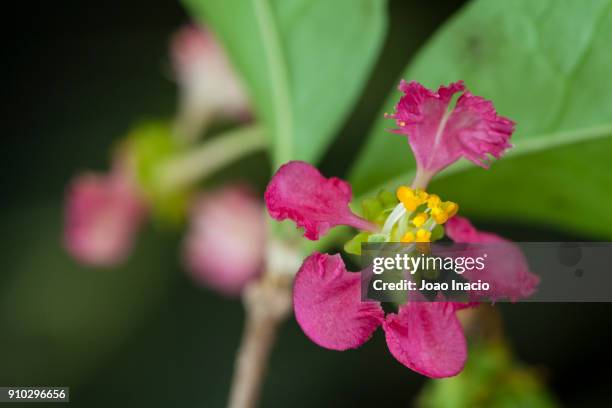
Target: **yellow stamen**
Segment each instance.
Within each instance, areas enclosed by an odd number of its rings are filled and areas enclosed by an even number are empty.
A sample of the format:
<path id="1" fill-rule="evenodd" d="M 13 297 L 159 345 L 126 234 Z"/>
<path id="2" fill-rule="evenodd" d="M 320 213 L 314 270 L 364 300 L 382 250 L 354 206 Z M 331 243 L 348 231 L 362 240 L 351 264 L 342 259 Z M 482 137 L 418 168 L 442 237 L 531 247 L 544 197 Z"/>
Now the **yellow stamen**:
<path id="1" fill-rule="evenodd" d="M 427 202 L 428 206 L 428 208 L 432 208 L 437 207 L 441 204 L 441 200 L 439 196 L 435 194 L 430 194 Z"/>
<path id="2" fill-rule="evenodd" d="M 431 209 L 431 215 L 437 224 L 443 224 L 448 220 L 448 216 L 447 215 L 441 207 L 435 207 Z"/>
<path id="3" fill-rule="evenodd" d="M 427 221 L 428 217 L 428 216 L 426 213 L 422 212 L 420 213 L 419 213 L 413 218 L 412 223 L 418 228 L 419 228 Z"/>
<path id="4" fill-rule="evenodd" d="M 424 243 L 429 242 L 430 242 L 431 235 L 431 231 L 430 231 L 423 229 L 419 229 L 416 234 L 416 242 Z"/>
<path id="5" fill-rule="evenodd" d="M 403 243 L 411 243 L 415 241 L 415 236 L 413 232 L 408 232 L 399 240 Z"/>
<path id="6" fill-rule="evenodd" d="M 400 186 L 396 193 L 398 200 L 403 203 L 405 208 L 409 211 L 415 211 L 417 207 L 426 202 L 429 195 L 423 190 L 419 189 L 414 190 L 409 187 L 405 186 Z"/>
<path id="7" fill-rule="evenodd" d="M 457 204 L 453 202 L 448 201 L 444 203 L 446 204 L 446 206 L 445 211 L 448 217 L 449 218 L 450 218 L 457 214 L 459 208 Z"/>

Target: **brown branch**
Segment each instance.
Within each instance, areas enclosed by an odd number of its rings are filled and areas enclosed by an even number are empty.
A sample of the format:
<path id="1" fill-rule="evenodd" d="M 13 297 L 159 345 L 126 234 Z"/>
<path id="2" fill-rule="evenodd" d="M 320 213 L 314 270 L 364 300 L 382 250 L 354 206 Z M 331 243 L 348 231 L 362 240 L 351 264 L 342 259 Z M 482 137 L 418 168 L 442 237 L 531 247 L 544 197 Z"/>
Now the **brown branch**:
<path id="1" fill-rule="evenodd" d="M 246 323 L 240 347 L 237 354 L 228 407 L 233 408 L 252 408 L 257 406 L 261 387 L 266 374 L 269 355 L 273 346 L 280 323 L 286 319 L 291 308 L 290 283 L 288 279 L 273 276 L 268 274 L 259 281 L 252 284 L 245 290 L 244 301 L 246 312 Z"/>

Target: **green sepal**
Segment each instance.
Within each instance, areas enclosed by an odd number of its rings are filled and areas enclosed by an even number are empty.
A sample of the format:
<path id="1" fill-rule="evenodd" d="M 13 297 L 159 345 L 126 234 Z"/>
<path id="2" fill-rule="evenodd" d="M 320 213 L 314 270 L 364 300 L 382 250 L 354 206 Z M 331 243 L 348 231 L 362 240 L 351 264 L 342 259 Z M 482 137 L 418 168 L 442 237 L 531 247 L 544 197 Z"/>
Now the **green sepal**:
<path id="1" fill-rule="evenodd" d="M 356 235 L 344 245 L 344 251 L 350 254 L 357 255 L 361 255 L 361 244 L 368 241 L 368 236 L 369 238 L 370 233 L 366 232 L 361 232 Z"/>
<path id="2" fill-rule="evenodd" d="M 363 217 L 370 221 L 376 221 L 376 220 L 383 210 L 382 203 L 376 198 L 368 198 L 363 200 L 361 204 L 362 206 Z"/>
<path id="3" fill-rule="evenodd" d="M 381 243 L 388 242 L 389 238 L 389 236 L 385 234 L 379 234 L 381 233 L 376 234 L 370 234 L 367 240 L 368 243 Z"/>
<path id="4" fill-rule="evenodd" d="M 377 197 L 378 199 L 382 204 L 384 208 L 395 207 L 398 203 L 399 202 L 395 194 L 388 190 L 383 189 L 378 192 Z"/>
<path id="5" fill-rule="evenodd" d="M 379 191 L 376 197 L 372 197 L 364 199 L 361 204 L 363 217 L 368 220 L 378 224 L 383 224 L 389 214 L 398 203 L 398 201 L 392 192 L 383 189 Z"/>
<path id="6" fill-rule="evenodd" d="M 436 225 L 431 232 L 432 232 L 430 239 L 431 243 L 432 242 L 439 240 L 443 238 L 445 234 L 445 231 L 443 225 Z"/>

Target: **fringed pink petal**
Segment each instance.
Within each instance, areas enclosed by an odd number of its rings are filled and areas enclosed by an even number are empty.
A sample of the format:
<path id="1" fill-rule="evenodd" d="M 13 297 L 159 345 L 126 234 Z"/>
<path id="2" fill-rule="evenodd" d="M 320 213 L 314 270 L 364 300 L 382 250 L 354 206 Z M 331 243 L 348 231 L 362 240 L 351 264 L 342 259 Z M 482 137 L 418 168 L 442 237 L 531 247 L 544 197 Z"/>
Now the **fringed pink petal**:
<path id="1" fill-rule="evenodd" d="M 305 260 L 296 277 L 294 285 L 293 300 L 296 319 L 304 332 L 313 342 L 328 349 L 341 350 L 357 348 L 367 341 L 375 330 L 382 322 L 384 318 L 384 313 L 379 303 L 375 302 L 362 302 L 360 296 L 360 274 L 347 272 L 340 255 L 328 255 L 315 252 Z"/>
<path id="2" fill-rule="evenodd" d="M 482 167 L 488 168 L 489 155 L 499 159 L 505 150 L 512 147 L 509 140 L 514 130 L 514 122 L 504 117 L 498 115 L 492 102 L 481 97 L 473 95 L 469 92 L 465 92 L 458 100 L 446 127 L 449 137 L 457 138 L 460 142 L 462 150 L 462 156 Z"/>
<path id="3" fill-rule="evenodd" d="M 467 346 L 463 330 L 455 314 L 456 308 L 454 304 L 441 302 L 413 302 L 400 307 L 399 314 L 389 314 L 383 324 L 389 349 L 393 356 L 404 365 L 419 373 L 432 378 L 442 378 L 456 375 L 462 371 L 467 357 Z"/>
<path id="4" fill-rule="evenodd" d="M 464 91 L 463 81 L 452 83 L 448 87 L 442 86 L 435 92 L 413 81 L 409 83 L 402 81 L 399 88 L 404 94 L 396 106 L 394 114 L 387 116 L 394 119 L 398 128 L 394 132 L 407 136 L 415 156 L 419 177 L 428 180 L 432 176 L 460 158 L 464 157 L 483 167 L 487 166 L 488 155 L 498 158 L 511 146 L 508 142 L 514 130 L 514 123 L 508 119 L 498 115 L 490 101 L 466 92 L 458 99 L 456 105 L 452 106 L 453 95 Z"/>
<path id="5" fill-rule="evenodd" d="M 335 177 L 325 178 L 316 168 L 309 164 L 301 161 L 292 161 L 280 167 L 268 185 L 265 194 L 266 205 L 271 216 L 277 220 L 291 219 L 300 227 L 304 227 L 304 236 L 312 240 L 316 240 L 331 228 L 337 225 L 349 225 L 358 229 L 369 230 L 377 230 L 376 226 L 352 213 L 348 205 L 352 197 L 350 185 L 346 182 Z"/>

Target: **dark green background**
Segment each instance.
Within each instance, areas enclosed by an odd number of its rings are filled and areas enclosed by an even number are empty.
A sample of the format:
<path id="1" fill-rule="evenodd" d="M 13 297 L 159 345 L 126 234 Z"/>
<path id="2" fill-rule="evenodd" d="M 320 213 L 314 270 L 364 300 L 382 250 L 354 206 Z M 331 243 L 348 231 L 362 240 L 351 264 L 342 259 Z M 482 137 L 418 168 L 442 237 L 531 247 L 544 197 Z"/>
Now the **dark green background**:
<path id="1" fill-rule="evenodd" d="M 61 249 L 62 203 L 66 182 L 83 169 L 105 170 L 110 147 L 137 119 L 173 115 L 176 98 L 167 57 L 168 38 L 188 17 L 175 1 L 128 0 L 103 2 L 26 3 L 16 14 L 4 17 L 17 23 L 4 51 L 5 81 L 8 131 L 3 134 L 0 217 L 3 268 L 0 273 L 0 385 L 70 385 L 73 407 L 139 406 L 217 407 L 225 403 L 243 318 L 241 303 L 193 285 L 181 268 L 179 255 L 181 232 L 153 225 L 146 228 L 130 261 L 118 270 L 88 270 L 74 263 Z M 324 350 L 311 343 L 291 319 L 282 329 L 264 390 L 262 406 L 337 406 L 409 406 L 425 380 L 391 358 L 380 332 L 360 350 L 341 353 Z M 611 323 L 609 304 L 522 304 L 502 306 L 509 338 L 520 360 L 541 368 L 553 391 L 565 405 L 600 406 L 610 401 Z M 415 50 L 461 2 L 441 2 L 425 7 L 424 2 L 393 1 L 389 37 L 366 92 L 323 161 L 322 170 L 327 175 L 344 175 L 388 91 Z M 587 240 L 591 237 L 570 237 L 530 225 L 478 225 L 519 240 Z M 249 173 L 262 189 L 268 172 L 265 155 L 257 155 L 230 169 L 222 178 L 240 178 Z"/>

